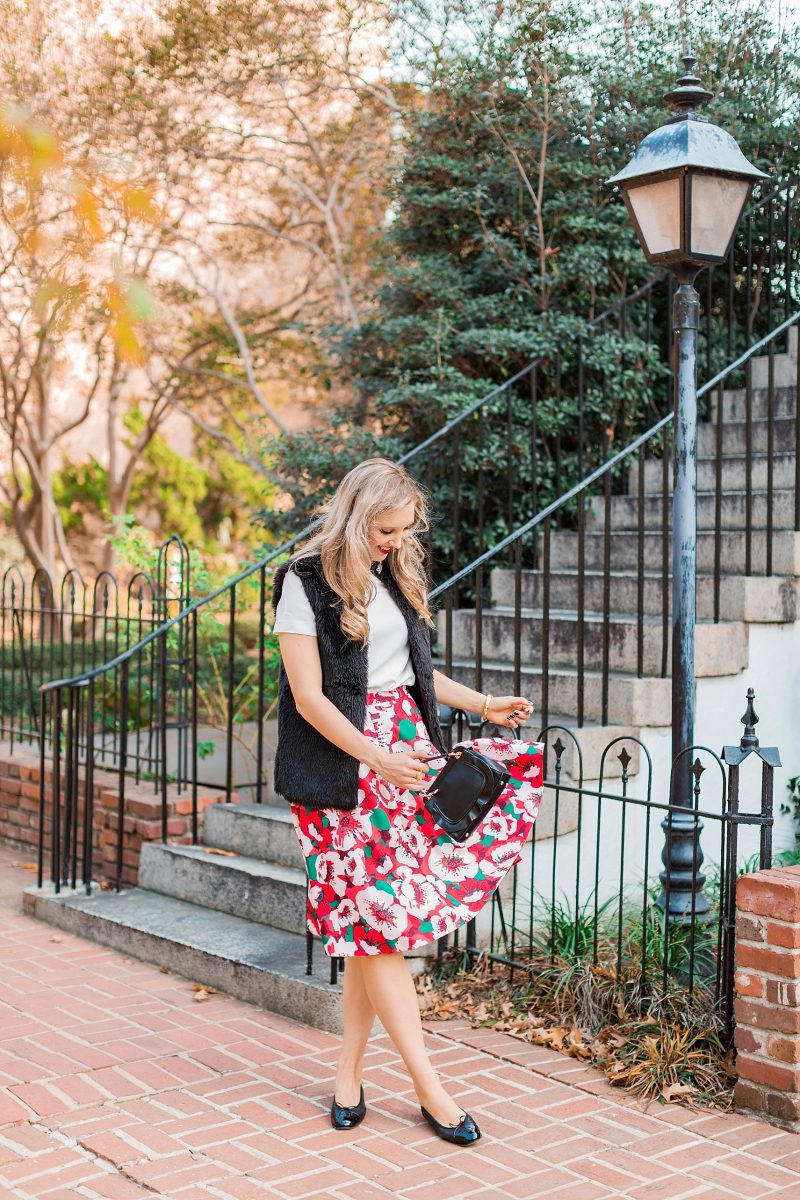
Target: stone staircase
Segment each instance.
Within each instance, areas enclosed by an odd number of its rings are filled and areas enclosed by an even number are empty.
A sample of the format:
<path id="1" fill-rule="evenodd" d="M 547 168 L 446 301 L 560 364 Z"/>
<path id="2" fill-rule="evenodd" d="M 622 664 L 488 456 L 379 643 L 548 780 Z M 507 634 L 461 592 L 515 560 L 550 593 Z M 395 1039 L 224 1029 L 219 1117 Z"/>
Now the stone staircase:
<path id="1" fill-rule="evenodd" d="M 341 1029 L 341 986 L 330 982 L 330 962 L 316 943 L 313 974 L 307 976 L 305 922 L 306 873 L 287 804 L 214 804 L 204 810 L 201 845 L 151 843 L 142 846 L 138 886 L 118 893 L 96 889 L 88 898 L 83 890 L 62 889 L 57 896 L 51 887 L 25 889 L 25 910 L 52 924 L 165 967 L 219 990 L 317 1027 L 337 1032 Z"/>
<path id="2" fill-rule="evenodd" d="M 579 734 L 589 778 L 601 750 L 613 736 L 639 735 L 644 727 L 667 727 L 671 719 L 671 680 L 662 673 L 670 670 L 669 635 L 665 646 L 663 612 L 669 612 L 671 541 L 663 532 L 663 461 L 651 457 L 644 462 L 643 539 L 639 533 L 638 467 L 630 466 L 627 495 L 610 497 L 610 548 L 606 549 L 604 497 L 594 497 L 587 507 L 582 578 L 577 532 L 553 530 L 550 541 L 549 610 L 545 618 L 545 582 L 542 570 L 522 569 L 520 609 L 521 690 L 537 703 L 542 693 L 542 638 L 548 639 L 549 722 L 575 727 L 578 714 L 578 677 L 577 664 L 579 590 L 583 587 L 584 725 Z M 797 443 L 797 327 L 790 331 L 788 352 L 774 355 L 774 437 L 772 459 L 772 575 L 746 575 L 747 433 L 745 390 L 723 392 L 722 431 L 717 426 L 716 397 L 711 420 L 700 425 L 698 440 L 698 491 L 696 671 L 699 680 L 739 674 L 749 663 L 749 628 L 752 623 L 789 623 L 797 620 L 800 535 L 795 530 L 795 474 Z M 496 693 L 514 691 L 515 574 L 513 570 L 501 565 L 490 571 L 490 602 L 482 610 L 482 688 Z M 763 573 L 766 565 L 768 447 L 767 392 L 768 359 L 753 359 L 750 446 L 751 571 Z M 475 609 L 454 609 L 451 616 L 452 675 L 471 686 L 475 685 Z M 719 623 L 713 621 L 718 436 L 721 432 L 720 558 Z M 605 559 L 611 563 L 608 579 L 608 719 L 603 723 L 603 687 Z M 445 645 L 445 611 L 439 597 L 438 646 Z M 639 670 L 639 589 L 641 584 L 641 674 Z M 435 664 L 444 670 L 443 656 Z"/>
<path id="3" fill-rule="evenodd" d="M 96 889 L 90 897 L 79 891 L 28 888 L 25 908 L 51 923 L 161 965 L 223 991 L 319 1027 L 341 1030 L 341 987 L 330 983 L 330 963 L 317 944 L 313 975 L 306 975 L 305 899 L 306 875 L 287 805 L 279 803 L 210 805 L 203 814 L 202 845 L 149 844 L 142 847 L 138 887 L 118 893 Z M 797 584 L 800 562 L 793 506 L 797 346 L 796 337 L 780 373 L 773 465 L 774 576 L 744 576 L 745 421 L 743 393 L 730 391 L 723 397 L 723 456 L 721 621 L 713 623 L 713 567 L 717 428 L 714 419 L 700 429 L 697 666 L 701 678 L 740 673 L 748 661 L 751 622 L 794 622 L 798 615 Z M 637 579 L 637 474 L 631 473 L 631 495 L 611 498 L 614 552 L 609 580 L 611 673 L 608 682 L 610 724 L 602 722 L 603 500 L 593 499 L 585 537 L 584 606 L 584 697 L 586 724 L 579 734 L 588 780 L 604 746 L 612 738 L 670 724 L 671 682 L 661 676 L 662 646 L 663 534 L 644 535 L 644 577 Z M 554 531 L 551 546 L 548 680 L 551 723 L 576 724 L 578 588 L 576 534 Z M 500 565 L 491 571 L 491 604 L 484 610 L 482 687 L 497 693 L 513 690 L 514 632 L 514 572 Z M 522 577 L 522 690 L 534 698 L 541 694 L 544 579 L 538 570 L 524 570 Z M 767 445 L 763 362 L 756 362 L 752 438 L 753 525 L 762 531 L 766 521 Z M 473 684 L 475 664 L 474 631 L 469 610 L 453 612 L 453 676 Z M 661 523 L 662 463 L 651 459 L 644 466 L 645 520 Z M 554 836 L 552 802 L 544 803 L 537 822 L 537 840 Z M 643 601 L 643 672 L 637 675 L 637 610 L 640 581 Z M 562 797 L 558 833 L 568 832 L 575 824 L 574 804 Z M 753 538 L 754 565 L 763 562 L 763 536 Z M 637 772 L 639 749 L 635 747 L 628 773 Z M 606 763 L 608 776 L 621 769 L 613 758 Z M 272 765 L 268 758 L 264 773 L 271 780 Z"/>

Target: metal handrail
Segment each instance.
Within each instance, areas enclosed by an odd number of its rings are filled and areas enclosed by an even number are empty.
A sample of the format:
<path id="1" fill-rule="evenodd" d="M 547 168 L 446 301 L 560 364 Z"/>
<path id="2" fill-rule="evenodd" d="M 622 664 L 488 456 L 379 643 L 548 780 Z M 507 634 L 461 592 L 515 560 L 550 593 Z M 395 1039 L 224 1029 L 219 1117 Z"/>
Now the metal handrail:
<path id="1" fill-rule="evenodd" d="M 673 420 L 674 412 L 670 412 L 624 448 L 523 524 L 447 580 L 438 585 L 428 593 L 428 599 L 432 600 L 488 561 L 546 519 L 632 454 Z M 318 521 L 312 523 L 269 555 L 253 564 L 206 596 L 197 599 L 169 620 L 150 632 L 139 642 L 114 659 L 82 674 L 48 682 L 40 687 L 40 693 L 61 687 L 76 686 L 115 668 L 200 608 L 263 568 L 281 554 L 288 550 L 315 527 Z M 710 391 L 775 339 L 800 321 L 800 309 L 773 331 L 766 335 L 710 380 L 698 389 L 698 398 Z"/>
<path id="2" fill-rule="evenodd" d="M 442 592 L 453 586 L 545 520 L 635 452 L 674 420 L 674 410 L 667 414 L 627 446 L 618 452 L 562 495 L 458 572 L 429 592 L 428 599 L 433 600 Z M 761 339 L 697 390 L 698 399 L 712 390 L 778 337 L 800 321 L 800 309 L 772 331 Z"/>
<path id="3" fill-rule="evenodd" d="M 138 654 L 142 649 L 224 593 L 231 592 L 241 583 L 266 567 L 308 535 L 319 525 L 321 518 L 317 518 L 280 546 L 248 566 L 204 597 L 199 597 L 171 618 L 152 630 L 140 641 L 115 658 L 88 671 L 41 685 L 40 694 L 58 688 L 78 685 L 114 669 Z M 527 521 L 484 552 L 469 564 L 429 592 L 429 599 L 433 599 L 551 515 L 637 449 L 672 420 L 671 411 L 647 431 Z M 489 401 L 536 368 L 544 360 L 537 358 L 510 378 L 470 405 L 440 429 L 397 460 L 401 466 L 430 446 Z M 795 322 L 799 316 L 795 314 L 745 352 L 735 361 L 701 387 L 697 393 L 701 396 Z M 593 328 L 644 295 L 664 280 L 666 273 L 661 273 L 587 324 L 587 328 Z M 800 174 L 779 185 L 745 211 L 742 219 L 746 220 L 779 195 L 800 183 Z"/>

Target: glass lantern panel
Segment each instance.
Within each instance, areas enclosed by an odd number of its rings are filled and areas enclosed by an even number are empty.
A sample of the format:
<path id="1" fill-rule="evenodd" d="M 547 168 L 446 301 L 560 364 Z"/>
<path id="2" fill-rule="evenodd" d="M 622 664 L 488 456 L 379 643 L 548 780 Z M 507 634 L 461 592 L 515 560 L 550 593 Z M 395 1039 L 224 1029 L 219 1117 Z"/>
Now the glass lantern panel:
<path id="1" fill-rule="evenodd" d="M 723 260 L 750 189 L 749 181 L 718 175 L 694 174 L 691 183 L 691 254 Z"/>
<path id="2" fill-rule="evenodd" d="M 628 193 L 628 200 L 643 237 L 645 253 L 649 255 L 658 255 L 680 250 L 681 210 L 681 182 L 679 177 L 673 177 L 630 189 Z"/>

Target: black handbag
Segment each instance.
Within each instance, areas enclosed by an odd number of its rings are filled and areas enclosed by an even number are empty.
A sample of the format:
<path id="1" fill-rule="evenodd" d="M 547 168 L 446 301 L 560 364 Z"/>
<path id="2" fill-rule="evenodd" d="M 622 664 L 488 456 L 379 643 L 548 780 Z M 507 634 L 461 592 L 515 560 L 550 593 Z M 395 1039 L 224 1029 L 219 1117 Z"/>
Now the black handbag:
<path id="1" fill-rule="evenodd" d="M 425 806 L 436 824 L 455 841 L 462 842 L 472 833 L 483 818 L 493 807 L 510 778 L 510 772 L 494 760 L 470 747 L 459 746 L 447 755 L 435 755 L 430 758 L 448 758 L 445 764 L 422 795 Z"/>

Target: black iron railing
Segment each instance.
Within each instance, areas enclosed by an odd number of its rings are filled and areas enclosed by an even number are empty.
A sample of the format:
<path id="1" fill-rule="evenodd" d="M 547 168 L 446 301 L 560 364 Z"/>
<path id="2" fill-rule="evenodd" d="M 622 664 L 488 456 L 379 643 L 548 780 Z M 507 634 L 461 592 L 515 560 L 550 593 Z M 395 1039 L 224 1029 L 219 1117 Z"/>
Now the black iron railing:
<path id="1" fill-rule="evenodd" d="M 774 769 L 780 762 L 775 748 L 762 748 L 754 734 L 753 690 L 748 692 L 742 741 L 718 752 L 701 745 L 682 752 L 692 758 L 691 844 L 684 869 L 691 875 L 691 894 L 704 902 L 691 904 L 679 919 L 666 919 L 673 880 L 664 866 L 672 857 L 670 844 L 687 813 L 671 800 L 676 763 L 666 778 L 656 779 L 647 746 L 636 737 L 614 737 L 601 750 L 598 763 L 586 764 L 578 736 L 556 724 L 529 736 L 545 746 L 544 796 L 540 814 L 520 862 L 494 895 L 490 909 L 455 934 L 438 940 L 437 951 L 440 966 L 445 953 L 459 950 L 472 961 L 482 956 L 509 969 L 508 985 L 522 987 L 533 978 L 584 972 L 601 985 L 608 1012 L 587 1013 L 587 1021 L 613 1013 L 616 1000 L 646 1018 L 671 995 L 691 996 L 729 1046 L 732 1042 L 736 878 L 741 871 L 770 868 L 772 859 Z M 478 734 L 474 716 L 458 713 L 447 730 L 449 744 Z M 589 765 L 596 767 L 592 781 L 585 778 Z"/>
<path id="2" fill-rule="evenodd" d="M 484 691 L 523 691 L 532 697 L 546 723 L 557 716 L 571 724 L 663 725 L 669 723 L 669 444 L 671 412 L 561 496 L 430 593 L 442 606 L 434 647 L 446 672 Z M 43 757 L 55 756 L 65 735 L 74 764 L 88 757 L 119 770 L 123 805 L 126 775 L 149 779 L 165 803 L 168 785 L 190 790 L 195 807 L 198 786 L 217 786 L 229 799 L 235 789 L 263 801 L 271 767 L 264 720 L 273 712 L 277 680 L 277 645 L 266 629 L 273 568 L 307 533 L 307 529 L 208 596 L 194 602 L 110 662 L 44 686 L 35 730 Z M 798 387 L 778 386 L 790 358 L 783 349 L 798 320 L 792 315 L 701 388 L 701 398 L 715 399 L 720 420 L 701 429 L 706 485 L 701 483 L 700 614 L 716 621 L 743 615 L 740 586 L 730 575 L 783 573 L 792 549 L 788 533 L 800 528 L 796 411 Z M 743 480 L 743 498 L 733 494 L 730 470 Z M 766 374 L 759 388 L 755 366 Z"/>
<path id="3" fill-rule="evenodd" d="M 501 607 L 512 608 L 493 623 L 513 626 L 512 669 L 518 678 L 522 657 L 533 663 L 537 644 L 528 645 L 534 626 L 520 619 L 541 609 L 544 630 L 551 631 L 559 608 L 576 608 L 581 632 L 573 640 L 574 708 L 543 694 L 543 710 L 576 718 L 609 720 L 609 680 L 618 637 L 630 645 L 630 630 L 620 630 L 615 614 L 634 614 L 638 620 L 634 673 L 641 677 L 667 645 L 653 625 L 666 623 L 667 526 L 650 511 L 664 505 L 669 487 L 667 430 L 648 433 L 648 450 L 629 460 L 645 473 L 640 494 L 652 491 L 657 476 L 660 492 L 638 506 L 636 599 L 614 575 L 615 551 L 632 542 L 630 530 L 617 544 L 612 537 L 611 506 L 605 504 L 603 536 L 589 527 L 591 486 L 579 483 L 589 475 L 610 497 L 635 492 L 639 484 L 620 466 L 628 451 L 612 453 L 643 420 L 669 412 L 670 373 L 666 369 L 670 314 L 669 277 L 661 276 L 578 332 L 556 359 L 537 359 L 407 454 L 402 461 L 431 487 L 435 518 L 429 537 L 429 576 L 437 578 L 475 552 L 471 565 L 435 588 L 453 611 L 470 604 L 478 614 L 493 600 L 475 571 L 491 558 Z M 277 680 L 277 645 L 266 633 L 272 574 L 277 563 L 311 531 L 310 525 L 274 551 L 131 647 L 130 641 L 147 628 L 147 621 L 114 644 L 107 664 L 93 647 L 89 658 L 75 657 L 76 636 L 62 640 L 65 651 L 44 674 L 32 668 L 31 636 L 39 644 L 47 627 L 48 597 L 7 603 L 0 653 L 13 665 L 13 709 L 30 739 L 39 739 L 39 714 L 33 702 L 39 682 L 59 676 L 62 701 L 68 681 L 96 679 L 92 701 L 94 752 L 100 763 L 116 767 L 124 756 L 126 770 L 162 789 L 171 781 L 179 786 L 251 787 L 260 801 L 269 760 L 262 720 L 273 712 Z M 707 278 L 702 359 L 707 369 L 731 348 L 750 344 L 764 326 L 784 315 L 797 293 L 797 251 L 791 235 L 797 184 L 792 181 L 764 197 L 747 212 L 733 258 Z M 563 549 L 572 536 L 586 582 L 570 600 L 563 576 L 549 581 L 543 555 Z M 534 516 L 541 510 L 549 515 L 538 536 L 530 539 L 531 562 L 524 561 L 515 518 L 520 504 Z M 644 408 L 625 389 L 611 406 L 610 382 L 620 370 L 646 391 Z M 539 643 L 543 679 L 562 651 L 544 636 Z M 716 614 L 720 613 L 720 581 L 726 539 L 717 537 Z M 453 623 L 449 620 L 438 648 L 452 662 Z M 750 433 L 759 400 L 751 379 L 746 401 Z M 85 714 L 75 730 L 82 756 L 87 752 L 88 726 Z M 563 414 L 557 433 L 539 419 L 544 410 Z M 503 593 L 502 570 L 513 571 L 512 597 Z M 757 515 L 749 525 L 750 563 L 758 530 Z M 12 687 L 7 671 L 0 672 L 8 708 Z M 751 492 L 757 488 L 759 466 L 746 472 Z M 538 582 L 516 574 L 523 566 L 539 572 Z M 502 556 L 511 544 L 519 558 L 509 565 Z M 88 620 L 96 642 L 104 622 Z M 546 479 L 554 500 L 542 510 Z M 447 555 L 437 553 L 436 538 L 449 542 Z M 642 354 L 655 372 L 638 368 Z M 722 482 L 716 488 L 723 523 Z M 7 572 L 7 589 L 20 588 Z M 710 384 L 700 393 L 711 401 Z M 456 618 L 462 629 L 470 614 Z M 568 481 L 575 486 L 560 500 Z"/>
<path id="4" fill-rule="evenodd" d="M 429 593 L 440 608 L 434 648 L 444 672 L 479 690 L 529 695 L 546 724 L 556 715 L 572 724 L 669 725 L 671 436 L 671 411 L 556 500 Z M 794 575 L 794 532 L 800 530 L 800 370 L 795 349 L 800 310 L 789 317 L 699 389 L 700 400 L 713 401 L 715 420 L 701 425 L 698 502 L 698 638 L 707 637 L 707 655 L 725 658 L 724 674 L 737 653 L 745 654 L 748 577 Z M 729 639 L 703 626 L 728 621 Z M 776 582 L 773 608 L 789 593 Z M 794 355 L 776 348 L 795 345 Z M 795 620 L 788 607 L 782 619 Z"/>
<path id="5" fill-rule="evenodd" d="M 524 692 L 533 699 L 546 727 L 557 714 L 574 724 L 668 725 L 669 688 L 659 690 L 668 662 L 670 411 L 614 454 L 609 437 L 599 438 L 584 409 L 578 438 L 584 475 L 559 496 L 430 592 L 442 604 L 435 644 L 445 671 L 483 690 Z M 124 818 L 130 776 L 151 779 L 161 799 L 163 837 L 167 835 L 168 787 L 191 791 L 194 838 L 198 827 L 198 786 L 217 786 L 228 801 L 236 790 L 259 802 L 265 799 L 270 762 L 264 722 L 273 709 L 277 677 L 277 645 L 266 629 L 273 568 L 310 532 L 308 528 L 208 596 L 191 603 L 109 662 L 41 685 L 35 734 L 40 750 L 39 879 L 44 877 L 45 835 L 52 833 L 50 875 L 55 885 L 92 881 L 92 773 L 96 764 L 116 769 L 120 823 Z M 748 343 L 737 359 L 706 382 L 700 396 L 716 402 L 718 421 L 706 424 L 705 469 L 714 475 L 701 520 L 701 597 L 713 624 L 734 612 L 736 600 L 724 587 L 731 573 L 782 574 L 788 565 L 788 532 L 800 529 L 796 411 L 800 382 L 785 386 L 788 338 L 800 318 L 795 311 L 755 342 L 761 323 L 776 319 L 796 297 L 796 261 L 789 240 L 784 254 L 760 245 L 753 222 L 769 219 L 767 206 L 781 202 L 790 213 L 795 191 L 790 187 L 757 205 L 747 237 L 744 289 L 729 268 L 726 286 L 747 308 L 744 330 L 731 321 L 731 344 Z M 453 532 L 461 529 L 464 468 L 458 448 L 470 447 L 478 507 L 478 545 L 492 527 L 480 506 L 487 461 L 504 463 L 508 474 L 496 520 L 512 515 L 525 457 L 511 441 L 505 453 L 485 458 L 490 399 L 484 411 L 461 416 L 458 433 L 419 448 L 414 460 L 450 480 Z M 555 486 L 565 486 L 565 441 L 548 442 L 533 419 L 527 445 L 546 448 Z M 743 483 L 745 500 L 732 496 L 727 459 L 731 454 Z M 217 779 L 203 778 L 210 745 L 222 758 Z M 245 768 L 235 766 L 245 727 L 251 729 Z M 513 436 L 517 410 L 504 397 L 505 428 Z M 709 339 L 716 343 L 714 320 L 729 320 L 715 300 Z M 554 397 L 566 401 L 563 363 Z M 587 396 L 584 358 L 582 389 L 570 395 Z M 112 709 L 102 708 L 102 696 L 112 696 Z"/>
<path id="6" fill-rule="evenodd" d="M 22 568 L 13 564 L 0 576 L 0 739 L 13 751 L 15 745 L 36 743 L 39 732 L 39 688 L 46 682 L 96 669 L 121 654 L 174 614 L 186 608 L 191 598 L 191 565 L 189 549 L 179 536 L 172 535 L 157 548 L 154 574 L 137 569 L 123 586 L 111 570 L 102 570 L 91 584 L 77 568 L 66 571 L 58 582 L 45 569 L 37 569 L 29 579 Z M 157 759 L 149 731 L 153 726 L 155 695 L 154 664 L 149 663 L 142 677 L 141 728 L 131 764 L 154 771 Z M 102 761 L 105 753 L 105 734 L 112 733 L 109 752 L 113 757 L 117 699 L 112 676 L 102 675 L 97 696 L 97 734 L 95 750 Z M 187 724 L 186 646 L 178 646 L 183 669 L 175 675 L 180 691 L 177 717 L 184 730 Z"/>

